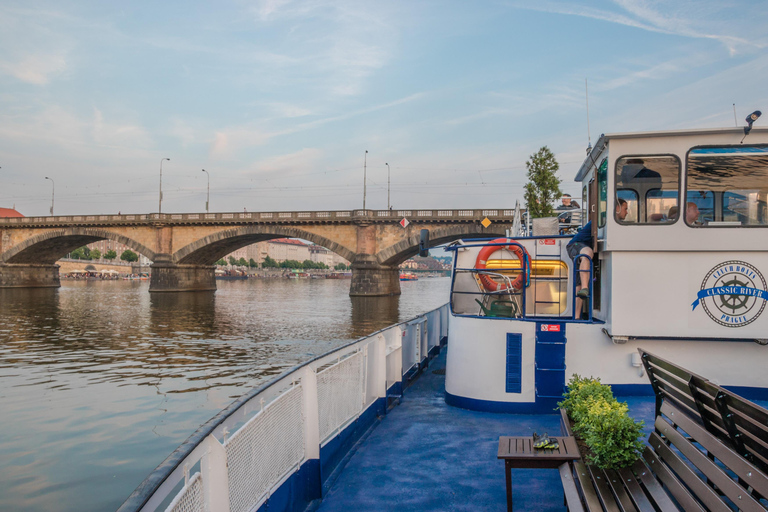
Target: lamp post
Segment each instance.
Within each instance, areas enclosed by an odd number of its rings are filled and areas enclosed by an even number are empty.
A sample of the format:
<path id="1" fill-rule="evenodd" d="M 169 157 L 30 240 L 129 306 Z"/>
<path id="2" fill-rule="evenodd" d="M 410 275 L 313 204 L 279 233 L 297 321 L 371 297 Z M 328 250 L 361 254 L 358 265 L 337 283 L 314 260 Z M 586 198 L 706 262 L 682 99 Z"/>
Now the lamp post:
<path id="1" fill-rule="evenodd" d="M 388 194 L 387 199 L 387 210 L 391 209 L 390 200 L 390 167 L 388 163 L 385 163 L 388 169 L 388 177 L 387 190 Z"/>
<path id="2" fill-rule="evenodd" d="M 367 158 L 368 150 L 365 151 L 364 162 L 364 187 L 363 206 L 363 210 L 367 209 L 366 208 L 366 195 L 367 189 L 366 191 L 367 183 Z"/>
<path id="3" fill-rule="evenodd" d="M 206 213 L 210 212 L 209 211 L 209 205 L 210 185 L 210 177 L 208 171 L 202 168 L 202 172 L 206 173 L 208 180 L 207 190 L 206 209 Z"/>
<path id="4" fill-rule="evenodd" d="M 50 215 L 53 216 L 54 214 L 54 200 L 55 188 L 55 184 L 53 179 L 49 177 L 45 177 L 46 180 L 50 180 L 52 184 L 52 197 L 50 211 Z"/>
<path id="5" fill-rule="evenodd" d="M 160 163 L 160 170 L 159 191 L 159 206 L 158 213 L 161 213 L 163 193 L 162 195 L 162 169 L 163 161 L 168 160 L 166 161 L 170 161 L 170 158 L 161 158 Z"/>

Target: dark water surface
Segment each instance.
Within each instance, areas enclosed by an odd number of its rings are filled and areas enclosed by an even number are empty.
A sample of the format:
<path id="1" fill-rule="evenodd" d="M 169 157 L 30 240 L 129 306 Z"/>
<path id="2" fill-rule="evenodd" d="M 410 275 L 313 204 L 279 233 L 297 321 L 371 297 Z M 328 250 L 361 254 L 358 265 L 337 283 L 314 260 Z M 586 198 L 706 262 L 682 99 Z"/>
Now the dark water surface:
<path id="1" fill-rule="evenodd" d="M 219 281 L 216 293 L 149 294 L 147 282 L 113 281 L 68 281 L 59 289 L 0 290 L 0 510 L 51 511 L 99 511 L 116 509 L 149 472 L 199 426 L 241 394 L 290 367 L 371 332 L 435 308 L 447 302 L 450 278 L 435 278 L 403 283 L 401 297 L 357 298 L 348 297 L 349 280 L 273 280 Z"/>

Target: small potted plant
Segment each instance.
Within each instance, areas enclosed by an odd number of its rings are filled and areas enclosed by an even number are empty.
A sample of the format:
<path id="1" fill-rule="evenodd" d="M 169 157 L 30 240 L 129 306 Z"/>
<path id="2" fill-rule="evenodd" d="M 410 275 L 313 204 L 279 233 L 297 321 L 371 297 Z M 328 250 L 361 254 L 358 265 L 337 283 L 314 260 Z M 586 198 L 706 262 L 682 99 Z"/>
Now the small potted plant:
<path id="1" fill-rule="evenodd" d="M 641 439 L 644 422 L 638 422 L 629 416 L 627 403 L 616 400 L 609 386 L 592 377 L 584 378 L 574 374 L 568 385 L 568 390 L 564 395 L 564 400 L 557 405 L 565 409 L 585 461 L 601 469 L 617 469 L 630 466 L 637 460 L 644 445 Z"/>

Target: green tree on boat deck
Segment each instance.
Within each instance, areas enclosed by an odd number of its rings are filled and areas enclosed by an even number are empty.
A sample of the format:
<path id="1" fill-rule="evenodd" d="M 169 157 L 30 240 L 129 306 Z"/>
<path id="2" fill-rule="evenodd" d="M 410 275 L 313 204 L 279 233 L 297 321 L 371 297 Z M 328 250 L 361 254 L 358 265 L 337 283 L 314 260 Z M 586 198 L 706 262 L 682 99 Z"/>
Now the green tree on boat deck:
<path id="1" fill-rule="evenodd" d="M 526 206 L 531 218 L 549 217 L 556 216 L 553 204 L 562 194 L 559 186 L 562 180 L 556 176 L 560 166 L 549 148 L 545 146 L 530 157 L 526 164 L 529 182 L 525 186 L 525 198 Z"/>

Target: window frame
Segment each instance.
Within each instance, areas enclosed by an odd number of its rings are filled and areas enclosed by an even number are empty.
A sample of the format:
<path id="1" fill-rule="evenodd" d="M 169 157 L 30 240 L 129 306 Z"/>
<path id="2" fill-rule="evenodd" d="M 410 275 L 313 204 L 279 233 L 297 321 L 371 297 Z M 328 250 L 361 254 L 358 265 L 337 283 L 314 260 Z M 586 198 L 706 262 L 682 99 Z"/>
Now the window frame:
<path id="1" fill-rule="evenodd" d="M 687 151 L 685 157 L 685 177 L 683 185 L 683 197 L 685 197 L 687 204 L 688 184 L 688 170 L 690 155 L 692 151 L 699 149 L 728 148 L 759 148 L 768 149 L 768 144 L 709 144 L 707 145 L 698 145 L 690 147 Z M 763 229 L 768 228 L 768 223 L 761 225 L 720 225 L 710 226 L 702 224 L 700 225 L 691 225 L 686 222 L 683 222 L 687 227 L 697 229 L 756 229 Z M 717 196 L 714 195 L 714 191 L 709 191 L 713 193 L 713 208 L 717 208 Z M 681 208 L 679 218 L 683 218 L 686 212 Z M 721 211 L 725 205 L 720 204 Z"/>
<path id="2" fill-rule="evenodd" d="M 671 226 L 677 224 L 682 216 L 680 213 L 680 200 L 683 190 L 683 178 L 688 176 L 683 174 L 683 164 L 679 156 L 673 153 L 660 153 L 658 154 L 625 154 L 617 157 L 614 163 L 614 170 L 613 195 L 614 201 L 613 205 L 614 221 L 623 226 Z M 642 222 L 639 221 L 639 210 L 638 213 L 638 222 L 627 222 L 619 220 L 616 214 L 616 207 L 618 204 L 618 187 L 617 170 L 619 161 L 623 159 L 638 158 L 655 158 L 658 157 L 672 157 L 678 162 L 678 182 L 677 193 L 679 213 L 677 218 L 672 222 L 650 222 L 646 221 Z M 647 203 L 647 197 L 643 197 L 643 201 Z M 638 193 L 638 205 L 640 199 Z M 658 189 L 663 191 L 665 189 Z"/>

